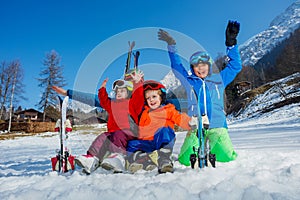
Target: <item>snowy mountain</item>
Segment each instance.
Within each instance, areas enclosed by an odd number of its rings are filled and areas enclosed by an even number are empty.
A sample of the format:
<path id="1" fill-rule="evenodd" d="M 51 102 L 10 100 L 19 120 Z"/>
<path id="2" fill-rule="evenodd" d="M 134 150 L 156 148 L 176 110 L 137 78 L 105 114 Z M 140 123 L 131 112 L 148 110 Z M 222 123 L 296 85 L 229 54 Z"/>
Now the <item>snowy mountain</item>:
<path id="1" fill-rule="evenodd" d="M 89 113 L 95 110 L 96 108 L 97 107 L 93 107 L 88 105 L 75 100 L 73 100 L 69 102 L 68 107 L 68 108 L 76 111 L 77 110 L 81 111 L 85 113 Z"/>
<path id="2" fill-rule="evenodd" d="M 179 86 L 181 85 L 180 81 L 176 78 L 172 71 L 170 71 L 160 82 L 168 89 L 175 89 Z"/>
<path id="3" fill-rule="evenodd" d="M 267 53 L 271 50 L 280 42 L 288 38 L 296 29 L 300 27 L 300 1 L 296 1 L 290 6 L 281 14 L 276 17 L 271 23 L 268 29 L 254 36 L 245 42 L 244 44 L 240 45 L 241 58 L 243 62 L 243 65 L 248 66 L 254 66 L 257 62 L 259 60 Z"/>

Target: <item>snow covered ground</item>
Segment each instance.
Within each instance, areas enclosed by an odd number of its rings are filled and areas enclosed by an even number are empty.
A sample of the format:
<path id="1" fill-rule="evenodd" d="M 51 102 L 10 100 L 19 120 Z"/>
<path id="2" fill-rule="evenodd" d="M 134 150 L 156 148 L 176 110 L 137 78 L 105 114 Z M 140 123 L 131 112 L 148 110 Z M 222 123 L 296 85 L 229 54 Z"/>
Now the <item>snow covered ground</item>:
<path id="1" fill-rule="evenodd" d="M 299 104 L 295 104 L 247 120 L 243 119 L 235 120 L 230 118 L 229 131 L 235 148 L 239 155 L 236 161 L 228 163 L 217 163 L 217 168 L 209 168 L 192 170 L 175 162 L 175 172 L 158 175 L 156 170 L 149 172 L 141 171 L 135 174 L 112 174 L 102 169 L 98 169 L 94 174 L 87 176 L 80 173 L 78 169 L 71 175 L 67 176 L 59 175 L 51 169 L 50 158 L 55 155 L 55 150 L 58 146 L 58 137 L 56 133 L 47 132 L 36 136 L 19 138 L 12 140 L 0 141 L 0 200 L 13 199 L 110 199 L 190 199 L 273 199 L 300 199 L 300 119 Z M 70 138 L 70 144 L 74 155 L 84 154 L 95 136 L 91 134 L 80 134 L 80 131 L 74 131 Z M 178 155 L 180 147 L 185 136 L 185 132 L 178 132 L 174 155 Z"/>

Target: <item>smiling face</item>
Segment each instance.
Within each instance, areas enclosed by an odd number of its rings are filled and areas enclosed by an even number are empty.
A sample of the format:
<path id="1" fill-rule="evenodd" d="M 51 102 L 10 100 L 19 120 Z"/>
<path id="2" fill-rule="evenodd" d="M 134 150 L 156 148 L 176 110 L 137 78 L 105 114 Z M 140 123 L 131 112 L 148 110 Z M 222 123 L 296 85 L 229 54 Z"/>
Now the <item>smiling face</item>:
<path id="1" fill-rule="evenodd" d="M 145 92 L 145 98 L 147 103 L 150 108 L 151 109 L 153 110 L 159 108 L 161 104 L 162 100 L 160 94 L 161 91 L 159 90 L 148 90 L 146 91 Z"/>
<path id="2" fill-rule="evenodd" d="M 118 100 L 122 99 L 126 99 L 128 96 L 128 92 L 126 88 L 117 88 L 116 91 L 116 99 Z"/>
<path id="3" fill-rule="evenodd" d="M 206 63 L 197 63 L 199 64 L 194 64 L 193 66 L 193 70 L 196 76 L 203 79 L 204 78 L 208 76 L 209 70 L 209 65 Z"/>

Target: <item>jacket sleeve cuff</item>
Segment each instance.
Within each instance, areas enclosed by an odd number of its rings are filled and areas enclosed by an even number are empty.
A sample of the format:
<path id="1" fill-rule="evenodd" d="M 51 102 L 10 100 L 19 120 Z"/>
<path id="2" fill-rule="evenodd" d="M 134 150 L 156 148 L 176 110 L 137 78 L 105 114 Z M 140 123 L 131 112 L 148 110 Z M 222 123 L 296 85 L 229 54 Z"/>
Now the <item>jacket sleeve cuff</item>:
<path id="1" fill-rule="evenodd" d="M 168 45 L 167 47 L 169 52 L 173 53 L 177 52 L 176 45 Z"/>
<path id="2" fill-rule="evenodd" d="M 227 46 L 227 50 L 230 50 L 236 47 L 237 49 L 238 47 L 238 45 L 235 45 L 231 46 Z"/>

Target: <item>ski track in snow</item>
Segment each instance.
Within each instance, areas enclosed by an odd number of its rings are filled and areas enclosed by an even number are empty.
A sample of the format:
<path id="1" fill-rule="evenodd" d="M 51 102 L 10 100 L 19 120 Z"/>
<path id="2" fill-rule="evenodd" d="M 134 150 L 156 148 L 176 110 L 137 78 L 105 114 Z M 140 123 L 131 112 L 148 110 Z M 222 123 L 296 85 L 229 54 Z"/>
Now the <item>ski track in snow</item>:
<path id="1" fill-rule="evenodd" d="M 55 156 L 55 149 L 59 147 L 58 134 L 50 132 L 34 136 L 19 138 L 12 140 L 0 141 L 0 199 L 93 199 L 141 199 L 145 200 L 160 199 L 256 199 L 300 199 L 300 121 L 297 113 L 286 117 L 282 114 L 280 120 L 276 117 L 279 113 L 273 113 L 274 116 L 262 116 L 252 119 L 230 122 L 229 131 L 233 144 L 239 156 L 236 161 L 225 163 L 217 163 L 217 168 L 192 169 L 174 162 L 176 172 L 158 175 L 156 170 L 150 172 L 140 171 L 135 174 L 112 174 L 103 169 L 99 169 L 89 176 L 82 174 L 78 168 L 72 175 L 59 175 L 51 169 L 50 157 Z M 96 135 L 92 134 L 81 135 L 79 131 L 74 131 L 70 136 L 69 146 L 71 146 L 73 155 L 84 154 Z M 177 156 L 184 139 L 186 132 L 178 132 L 173 155 Z M 280 113 L 289 113 L 283 109 Z"/>

